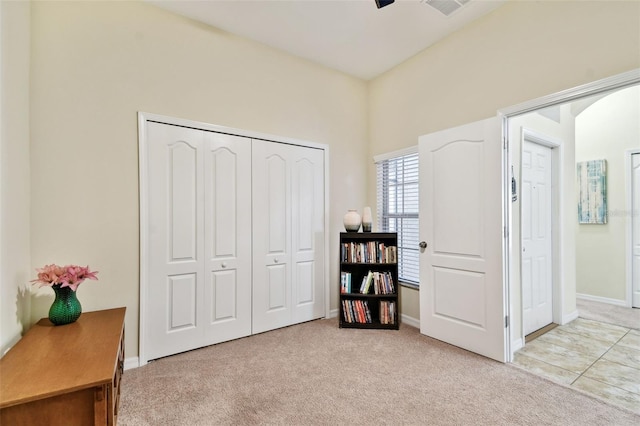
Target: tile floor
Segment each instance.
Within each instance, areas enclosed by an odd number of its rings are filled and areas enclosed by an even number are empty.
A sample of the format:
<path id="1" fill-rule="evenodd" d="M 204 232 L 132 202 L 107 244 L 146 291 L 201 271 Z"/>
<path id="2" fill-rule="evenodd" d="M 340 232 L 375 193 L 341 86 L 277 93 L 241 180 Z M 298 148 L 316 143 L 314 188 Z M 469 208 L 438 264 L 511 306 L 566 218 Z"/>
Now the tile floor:
<path id="1" fill-rule="evenodd" d="M 577 388 L 607 400 L 612 403 L 640 413 L 640 331 L 596 321 L 579 318 L 566 325 L 557 327 L 528 343 L 514 355 L 514 364 L 520 367 L 551 380 Z"/>

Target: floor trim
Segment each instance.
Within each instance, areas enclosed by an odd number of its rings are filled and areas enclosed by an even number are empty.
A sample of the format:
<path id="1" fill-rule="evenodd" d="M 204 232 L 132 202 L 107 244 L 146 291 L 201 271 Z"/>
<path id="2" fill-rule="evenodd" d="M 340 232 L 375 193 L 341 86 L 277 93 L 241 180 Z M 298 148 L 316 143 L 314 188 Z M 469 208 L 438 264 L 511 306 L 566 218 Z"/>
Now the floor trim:
<path id="1" fill-rule="evenodd" d="M 525 336 L 525 344 L 530 342 L 550 331 L 558 326 L 558 324 L 552 323 L 546 326 L 531 333 Z"/>
<path id="2" fill-rule="evenodd" d="M 599 302 L 604 303 L 625 307 L 629 307 L 625 300 L 621 300 L 617 299 L 603 297 L 577 293 L 575 298 L 591 301 Z"/>

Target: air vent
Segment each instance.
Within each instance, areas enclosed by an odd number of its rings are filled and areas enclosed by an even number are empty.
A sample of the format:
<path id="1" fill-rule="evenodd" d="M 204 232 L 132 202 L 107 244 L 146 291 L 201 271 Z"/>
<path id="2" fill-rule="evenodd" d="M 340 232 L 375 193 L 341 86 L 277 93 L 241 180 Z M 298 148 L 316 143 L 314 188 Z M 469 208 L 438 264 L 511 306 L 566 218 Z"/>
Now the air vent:
<path id="1" fill-rule="evenodd" d="M 472 0 L 423 0 L 423 2 L 431 6 L 446 16 L 449 16 L 456 11 Z"/>

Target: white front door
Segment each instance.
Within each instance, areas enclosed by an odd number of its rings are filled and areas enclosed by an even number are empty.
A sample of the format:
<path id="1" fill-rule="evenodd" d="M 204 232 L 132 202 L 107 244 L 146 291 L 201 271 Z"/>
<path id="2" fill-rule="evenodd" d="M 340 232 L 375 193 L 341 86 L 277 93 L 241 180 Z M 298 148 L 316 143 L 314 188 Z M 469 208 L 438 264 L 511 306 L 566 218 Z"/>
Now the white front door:
<path id="1" fill-rule="evenodd" d="M 506 315 L 503 272 L 503 159 L 501 123 L 497 117 L 419 137 L 420 176 L 420 236 L 428 244 L 420 262 L 420 323 L 421 333 L 502 362 L 506 362 Z"/>
<path id="2" fill-rule="evenodd" d="M 148 360 L 248 335 L 251 331 L 250 293 L 251 285 L 251 180 L 251 144 L 249 139 L 153 122 L 147 123 L 148 202 L 148 284 L 146 302 L 145 356 Z"/>
<path id="3" fill-rule="evenodd" d="M 631 178 L 632 232 L 632 296 L 632 306 L 636 308 L 640 308 L 640 153 L 635 153 L 631 155 Z"/>
<path id="4" fill-rule="evenodd" d="M 553 319 L 552 293 L 553 289 L 552 276 L 552 169 L 552 152 L 551 148 L 524 140 L 523 144 L 521 165 L 522 169 L 521 186 L 521 234 L 522 246 L 521 261 L 524 335 L 529 334 L 551 323 Z"/>
<path id="5" fill-rule="evenodd" d="M 261 141 L 253 144 L 253 244 L 254 248 L 253 267 L 253 332 L 257 333 L 324 316 L 324 152 L 318 149 Z"/>

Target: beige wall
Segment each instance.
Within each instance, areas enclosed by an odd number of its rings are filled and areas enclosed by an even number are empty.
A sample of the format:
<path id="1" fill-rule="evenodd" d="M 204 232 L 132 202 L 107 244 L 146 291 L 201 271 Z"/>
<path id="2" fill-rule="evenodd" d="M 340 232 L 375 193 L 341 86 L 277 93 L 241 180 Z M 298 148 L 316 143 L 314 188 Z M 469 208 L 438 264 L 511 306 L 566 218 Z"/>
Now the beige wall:
<path id="1" fill-rule="evenodd" d="M 0 356 L 20 338 L 22 332 L 29 324 L 30 297 L 27 289 L 30 277 L 29 196 L 30 179 L 29 174 L 29 52 L 30 6 L 28 2 L 9 2 L 1 1 L 0 6 L 0 85 L 1 89 L 0 111 L 0 242 Z"/>
<path id="2" fill-rule="evenodd" d="M 136 114 L 139 110 L 328 144 L 331 152 L 330 280 L 337 276 L 337 240 L 346 208 L 375 204 L 375 172 L 371 159 L 374 155 L 414 145 L 420 135 L 494 115 L 497 109 L 640 67 L 640 3 L 634 2 L 512 2 L 367 84 L 345 75 L 138 2 L 37 2 L 32 4 L 31 101 L 31 270 L 48 262 L 87 264 L 100 271 L 100 281 L 82 284 L 78 294 L 85 311 L 127 305 L 127 357 L 138 354 L 138 168 Z M 45 316 L 53 294 L 45 288 L 32 297 L 32 320 Z M 403 287 L 401 304 L 404 315 L 420 318 L 417 292 Z M 5 293 L 16 293 L 2 278 L 4 332 Z M 331 286 L 331 308 L 337 308 L 337 291 Z"/>
<path id="3" fill-rule="evenodd" d="M 608 223 L 603 225 L 590 225 L 580 224 L 576 226 L 576 258 L 577 292 L 579 294 L 624 302 L 627 295 L 626 282 L 626 228 L 628 216 L 626 213 L 625 150 L 640 148 L 640 127 L 637 120 L 640 115 L 640 87 L 636 86 L 612 94 L 599 100 L 576 117 L 576 162 L 603 159 L 607 160 L 607 193 Z"/>
<path id="4" fill-rule="evenodd" d="M 51 262 L 88 264 L 99 271 L 99 282 L 89 281 L 79 286 L 78 295 L 85 311 L 126 305 L 126 357 L 138 354 L 139 252 L 137 111 L 143 111 L 327 144 L 330 148 L 330 242 L 331 284 L 338 278 L 338 234 L 342 229 L 342 217 L 348 207 L 362 208 L 366 201 L 367 86 L 363 81 L 345 75 L 138 2 L 35 2 L 32 6 L 32 117 L 32 267 Z M 33 320 L 45 316 L 53 297 L 50 289 L 41 289 L 33 298 Z M 337 285 L 331 287 L 331 308 L 337 308 Z"/>
<path id="5" fill-rule="evenodd" d="M 369 89 L 369 159 L 375 155 L 415 145 L 420 135 L 494 116 L 499 109 L 640 67 L 640 2 L 517 1 L 509 3 L 370 82 Z M 404 288 L 401 303 L 403 314 L 418 318 L 420 311 L 407 309 L 416 306 L 417 291 Z M 369 162 L 368 196 L 370 205 L 375 205 L 375 167 Z"/>

